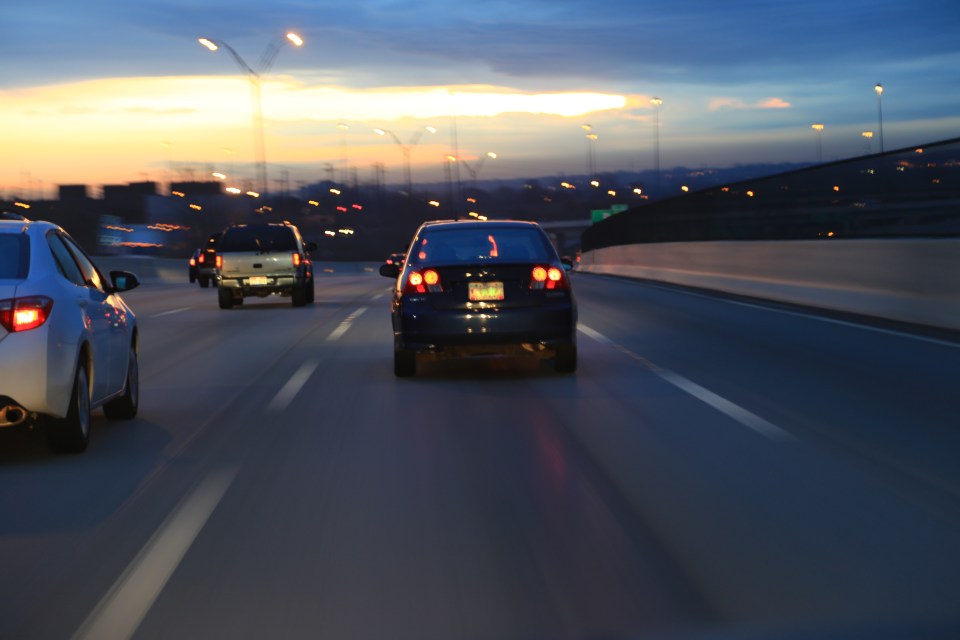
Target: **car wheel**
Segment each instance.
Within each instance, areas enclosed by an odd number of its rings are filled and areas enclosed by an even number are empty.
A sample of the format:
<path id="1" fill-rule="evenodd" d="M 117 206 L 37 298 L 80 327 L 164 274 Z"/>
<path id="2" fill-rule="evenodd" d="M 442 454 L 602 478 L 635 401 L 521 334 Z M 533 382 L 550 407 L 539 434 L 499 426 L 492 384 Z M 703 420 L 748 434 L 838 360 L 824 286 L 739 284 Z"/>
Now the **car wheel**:
<path id="1" fill-rule="evenodd" d="M 295 307 L 301 307 L 305 305 L 307 301 L 306 282 L 302 285 L 298 286 L 295 285 L 292 291 L 292 305 Z"/>
<path id="2" fill-rule="evenodd" d="M 104 416 L 110 419 L 131 419 L 136 417 L 138 411 L 139 397 L 138 356 L 136 351 L 131 345 L 125 386 L 123 395 L 107 403 L 103 407 Z"/>
<path id="3" fill-rule="evenodd" d="M 314 303 L 315 299 L 315 291 L 314 280 L 312 276 L 307 284 L 306 293 L 306 302 L 310 304 Z"/>
<path id="4" fill-rule="evenodd" d="M 576 345 L 562 345 L 557 347 L 555 358 L 555 371 L 562 373 L 572 373 L 576 371 L 577 365 L 577 349 Z"/>
<path id="5" fill-rule="evenodd" d="M 394 372 L 396 377 L 410 377 L 416 374 L 416 352 L 407 349 L 395 348 L 394 353 Z"/>
<path id="6" fill-rule="evenodd" d="M 231 309 L 234 305 L 234 296 L 230 290 L 222 287 L 218 288 L 218 297 L 219 307 L 222 309 Z"/>
<path id="7" fill-rule="evenodd" d="M 208 288 L 210 285 L 210 278 L 206 277 L 203 277 L 199 278 L 199 283 L 201 288 Z"/>
<path id="8" fill-rule="evenodd" d="M 189 281 L 190 283 L 194 283 L 196 281 L 196 277 L 194 273 L 190 271 L 189 276 Z"/>
<path id="9" fill-rule="evenodd" d="M 75 377 L 68 413 L 65 418 L 56 418 L 48 417 L 45 421 L 45 428 L 49 447 L 54 451 L 76 453 L 84 451 L 88 447 L 90 431 L 90 403 L 88 377 L 85 367 L 81 364 L 78 368 Z"/>

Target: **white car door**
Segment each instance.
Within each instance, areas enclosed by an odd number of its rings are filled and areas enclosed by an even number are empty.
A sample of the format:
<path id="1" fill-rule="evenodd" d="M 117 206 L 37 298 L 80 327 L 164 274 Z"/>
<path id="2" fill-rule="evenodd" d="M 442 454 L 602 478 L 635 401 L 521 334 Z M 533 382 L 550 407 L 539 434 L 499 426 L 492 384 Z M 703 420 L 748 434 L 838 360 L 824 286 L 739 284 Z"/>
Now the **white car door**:
<path id="1" fill-rule="evenodd" d="M 93 367 L 91 373 L 91 401 L 97 404 L 108 395 L 116 391 L 117 381 L 117 333 L 113 308 L 108 301 L 109 296 L 105 289 L 98 272 L 69 239 L 59 234 L 50 234 L 47 239 L 51 249 L 65 276 L 72 286 L 68 286 L 66 299 L 62 301 L 71 308 L 71 312 L 79 315 L 89 342 Z"/>

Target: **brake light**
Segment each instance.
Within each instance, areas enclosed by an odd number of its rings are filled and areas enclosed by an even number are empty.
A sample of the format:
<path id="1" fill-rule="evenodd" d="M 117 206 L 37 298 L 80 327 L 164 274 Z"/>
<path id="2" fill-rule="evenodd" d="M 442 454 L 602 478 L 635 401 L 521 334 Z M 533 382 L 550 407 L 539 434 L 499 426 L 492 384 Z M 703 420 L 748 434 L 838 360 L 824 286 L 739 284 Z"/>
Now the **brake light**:
<path id="1" fill-rule="evenodd" d="M 53 300 L 45 296 L 34 296 L 30 297 L 0 300 L 0 324 L 10 333 L 20 332 L 34 329 L 43 325 L 49 317 L 53 304 Z"/>
<path id="2" fill-rule="evenodd" d="M 532 289 L 540 289 L 555 290 L 567 288 L 567 283 L 565 275 L 562 269 L 554 266 L 547 267 L 538 265 L 532 269 L 530 287 Z"/>
<path id="3" fill-rule="evenodd" d="M 205 255 L 201 253 L 198 257 L 197 260 L 197 262 L 201 264 L 204 263 L 205 259 Z"/>
<path id="4" fill-rule="evenodd" d="M 196 261 L 192 256 L 189 260 L 189 265 L 192 266 L 196 266 L 197 262 Z"/>
<path id="5" fill-rule="evenodd" d="M 218 270 L 222 268 L 222 256 L 218 254 L 215 259 L 215 266 Z"/>
<path id="6" fill-rule="evenodd" d="M 294 252 L 292 255 L 292 259 L 293 265 L 296 269 L 297 268 L 301 265 L 301 257 L 299 253 Z"/>
<path id="7" fill-rule="evenodd" d="M 403 289 L 403 293 L 435 293 L 443 291 L 438 272 L 432 269 L 428 269 L 423 272 L 413 271 L 408 275 L 405 285 Z"/>

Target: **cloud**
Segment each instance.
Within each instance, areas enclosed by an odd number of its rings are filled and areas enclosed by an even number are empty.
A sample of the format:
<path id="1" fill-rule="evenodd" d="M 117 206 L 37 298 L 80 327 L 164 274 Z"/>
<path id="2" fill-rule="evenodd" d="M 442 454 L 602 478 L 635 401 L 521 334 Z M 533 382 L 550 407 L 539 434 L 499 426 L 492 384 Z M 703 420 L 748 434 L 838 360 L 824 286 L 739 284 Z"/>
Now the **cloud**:
<path id="1" fill-rule="evenodd" d="M 752 103 L 749 103 L 741 99 L 729 97 L 716 97 L 709 100 L 708 107 L 709 111 L 732 110 L 779 109 L 786 109 L 792 106 L 790 102 L 778 97 L 773 97 L 762 99 Z"/>

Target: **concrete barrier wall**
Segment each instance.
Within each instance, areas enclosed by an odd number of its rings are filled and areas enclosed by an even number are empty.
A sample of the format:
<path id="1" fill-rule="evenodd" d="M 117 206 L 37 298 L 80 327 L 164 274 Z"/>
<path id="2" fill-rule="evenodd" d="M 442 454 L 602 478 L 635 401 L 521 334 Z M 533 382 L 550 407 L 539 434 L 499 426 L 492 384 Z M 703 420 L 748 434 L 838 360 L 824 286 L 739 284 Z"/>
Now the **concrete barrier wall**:
<path id="1" fill-rule="evenodd" d="M 648 279 L 803 305 L 943 328 L 960 330 L 960 239 L 905 239 L 901 240 L 844 240 L 709 242 L 623 245 L 591 251 L 582 255 L 579 269 L 583 271 Z"/>

